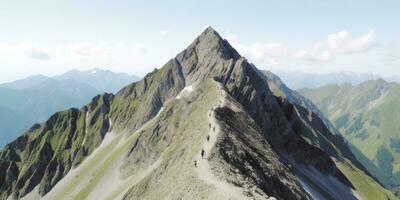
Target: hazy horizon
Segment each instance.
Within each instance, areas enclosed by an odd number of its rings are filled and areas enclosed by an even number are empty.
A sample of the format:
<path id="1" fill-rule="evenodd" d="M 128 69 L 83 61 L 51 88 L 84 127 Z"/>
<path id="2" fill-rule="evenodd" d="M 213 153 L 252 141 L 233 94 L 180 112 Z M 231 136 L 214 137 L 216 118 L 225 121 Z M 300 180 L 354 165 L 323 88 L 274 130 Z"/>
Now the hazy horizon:
<path id="1" fill-rule="evenodd" d="M 99 68 L 143 76 L 155 68 L 159 68 L 183 49 L 207 26 L 212 26 L 242 54 L 261 69 L 288 71 L 300 71 L 308 73 L 325 73 L 345 71 L 361 73 L 370 73 L 385 76 L 400 75 L 400 29 L 396 21 L 400 14 L 396 10 L 400 4 L 396 1 L 387 1 L 379 3 L 360 1 L 344 1 L 324 2 L 309 0 L 304 2 L 274 1 L 257 1 L 243 2 L 222 0 L 211 5 L 206 2 L 187 1 L 184 5 L 178 1 L 164 2 L 147 2 L 125 1 L 114 3 L 103 1 L 60 1 L 56 2 L 48 1 L 17 3 L 12 2 L 4 3 L 0 9 L 0 24 L 3 30 L 0 34 L 0 60 L 2 71 L 0 78 L 1 83 L 16 80 L 36 74 L 52 76 L 74 69 L 85 70 Z"/>

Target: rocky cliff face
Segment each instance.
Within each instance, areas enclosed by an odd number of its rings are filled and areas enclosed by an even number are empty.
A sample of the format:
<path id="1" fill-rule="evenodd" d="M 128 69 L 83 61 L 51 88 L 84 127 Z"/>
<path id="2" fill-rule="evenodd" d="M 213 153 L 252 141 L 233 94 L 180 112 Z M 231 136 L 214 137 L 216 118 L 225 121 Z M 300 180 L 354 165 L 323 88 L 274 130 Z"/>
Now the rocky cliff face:
<path id="1" fill-rule="evenodd" d="M 377 197 L 393 198 L 362 171 L 340 135 L 332 134 L 317 115 L 287 98 L 276 96 L 268 87 L 269 79 L 253 65 L 246 60 L 211 28 L 207 28 L 191 45 L 158 70 L 154 70 L 140 81 L 127 86 L 115 95 L 96 96 L 91 103 L 80 110 L 74 109 L 55 114 L 44 124 L 35 126 L 28 132 L 2 150 L 0 165 L 5 170 L 0 172 L 2 198 L 87 199 L 284 199 L 353 199 L 371 197 L 363 191 L 373 191 Z M 206 155 L 203 159 L 199 154 L 203 149 Z"/>

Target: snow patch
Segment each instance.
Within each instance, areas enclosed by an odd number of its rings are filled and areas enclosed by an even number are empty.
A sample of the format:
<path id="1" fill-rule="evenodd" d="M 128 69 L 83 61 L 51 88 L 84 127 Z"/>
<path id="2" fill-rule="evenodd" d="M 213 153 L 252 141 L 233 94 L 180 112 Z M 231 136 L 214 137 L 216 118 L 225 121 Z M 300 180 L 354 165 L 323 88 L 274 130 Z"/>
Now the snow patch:
<path id="1" fill-rule="evenodd" d="M 190 86 L 187 86 L 181 90 L 181 92 L 177 95 L 175 99 L 180 99 L 180 98 L 188 96 L 194 89 L 193 85 L 188 85 Z"/>

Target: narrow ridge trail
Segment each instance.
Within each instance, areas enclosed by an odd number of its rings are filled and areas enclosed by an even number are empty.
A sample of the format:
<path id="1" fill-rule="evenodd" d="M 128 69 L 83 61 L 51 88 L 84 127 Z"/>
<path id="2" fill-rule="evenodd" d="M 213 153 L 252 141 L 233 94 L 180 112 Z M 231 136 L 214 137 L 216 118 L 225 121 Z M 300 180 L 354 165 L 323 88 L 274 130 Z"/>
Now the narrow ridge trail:
<path id="1" fill-rule="evenodd" d="M 216 143 L 220 129 L 220 128 L 214 116 L 214 109 L 218 107 L 222 107 L 226 105 L 225 93 L 218 84 L 218 89 L 221 96 L 220 99 L 219 105 L 214 107 L 208 114 L 209 124 L 209 133 L 208 131 L 209 140 L 208 142 L 206 137 L 204 139 L 204 143 L 198 154 L 196 155 L 195 160 L 197 163 L 197 167 L 195 168 L 199 178 L 208 184 L 215 186 L 216 190 L 228 197 L 230 199 L 241 199 L 245 198 L 242 189 L 217 178 L 212 172 L 208 160 L 209 154 Z M 204 158 L 201 157 L 201 151 L 204 150 L 205 154 Z"/>

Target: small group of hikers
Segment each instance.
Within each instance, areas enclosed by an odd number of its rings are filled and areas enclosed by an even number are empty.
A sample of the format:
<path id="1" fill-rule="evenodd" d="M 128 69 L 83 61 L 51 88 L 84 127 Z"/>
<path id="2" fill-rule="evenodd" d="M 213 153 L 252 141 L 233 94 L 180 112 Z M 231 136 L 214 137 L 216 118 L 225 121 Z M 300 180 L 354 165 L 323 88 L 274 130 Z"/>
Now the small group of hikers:
<path id="1" fill-rule="evenodd" d="M 201 152 L 200 152 L 202 160 L 203 158 L 204 160 L 205 153 L 206 153 L 204 149 L 202 148 Z M 209 142 L 210 138 L 210 135 L 207 135 L 206 140 L 207 138 L 207 142 Z M 197 162 L 195 159 L 194 164 L 194 166 L 197 167 Z"/>

